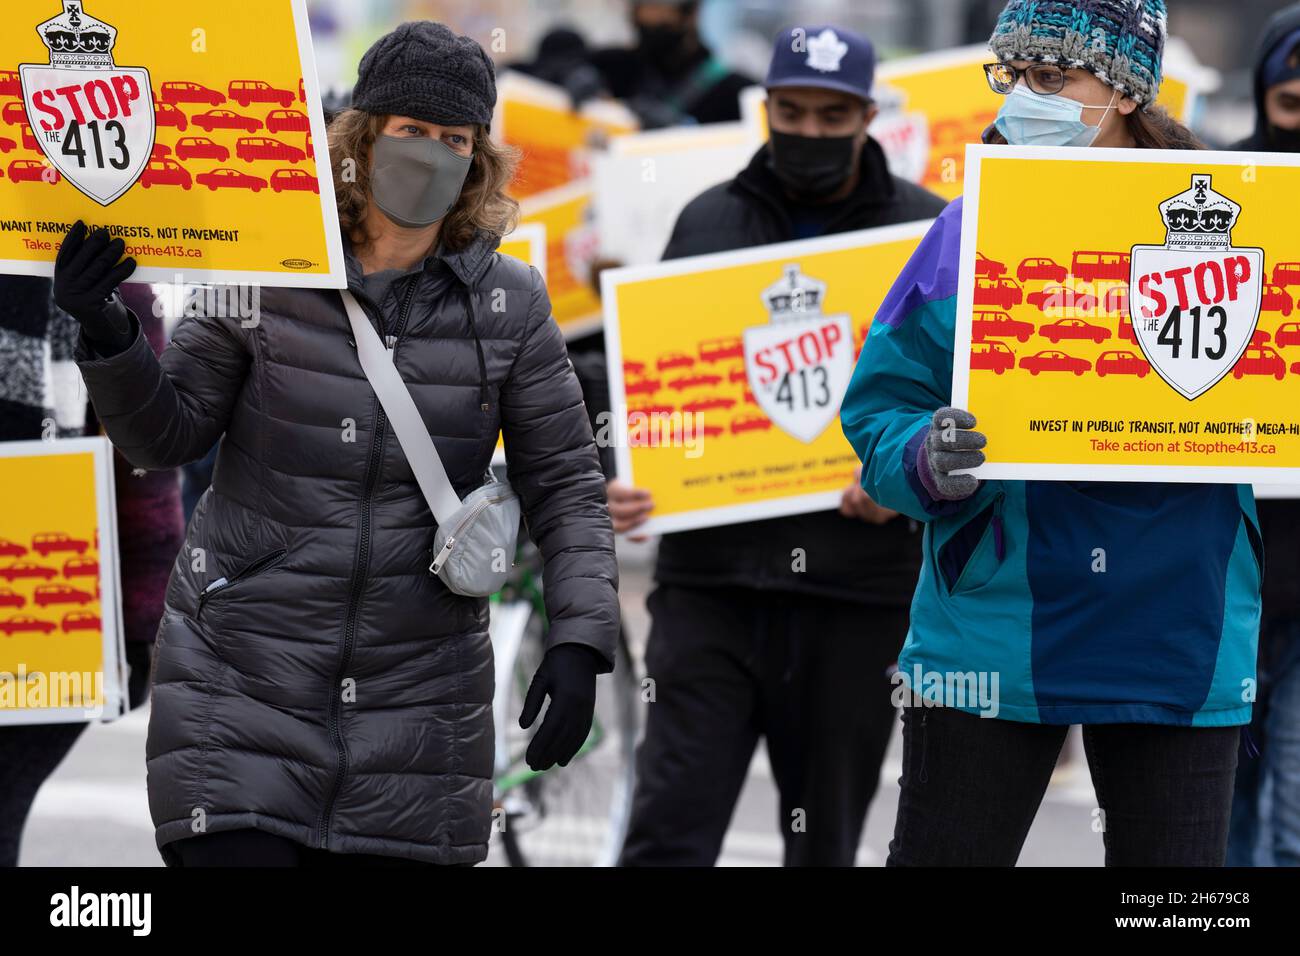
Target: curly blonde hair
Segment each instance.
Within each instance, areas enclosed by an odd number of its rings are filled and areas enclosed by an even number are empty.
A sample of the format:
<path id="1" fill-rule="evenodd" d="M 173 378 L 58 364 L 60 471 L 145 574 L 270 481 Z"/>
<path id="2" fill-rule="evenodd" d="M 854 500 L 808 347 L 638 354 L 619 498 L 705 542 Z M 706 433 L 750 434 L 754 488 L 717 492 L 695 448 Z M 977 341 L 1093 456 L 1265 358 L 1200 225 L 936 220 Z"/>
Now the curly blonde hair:
<path id="1" fill-rule="evenodd" d="M 464 248 L 479 231 L 501 237 L 510 232 L 518 222 L 519 204 L 505 192 L 519 162 L 518 149 L 493 143 L 485 126 L 475 125 L 473 136 L 473 161 L 459 197 L 442 221 L 440 239 L 447 248 L 454 251 Z M 328 142 L 340 227 L 355 246 L 363 246 L 367 240 L 364 222 L 369 209 L 371 147 L 386 125 L 389 116 L 350 108 L 341 111 L 332 119 L 327 130 Z"/>

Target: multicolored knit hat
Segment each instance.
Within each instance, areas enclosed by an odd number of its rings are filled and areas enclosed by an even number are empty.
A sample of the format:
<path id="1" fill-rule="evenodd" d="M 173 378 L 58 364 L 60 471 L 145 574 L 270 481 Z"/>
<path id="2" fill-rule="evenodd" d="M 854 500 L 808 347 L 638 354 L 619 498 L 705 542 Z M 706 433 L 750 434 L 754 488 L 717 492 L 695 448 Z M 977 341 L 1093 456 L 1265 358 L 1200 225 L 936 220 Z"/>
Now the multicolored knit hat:
<path id="1" fill-rule="evenodd" d="M 1164 0 L 1010 0 L 997 22 L 989 47 L 1001 61 L 1026 60 L 1089 70 L 1103 82 L 1145 107 L 1156 99 L 1162 77 L 1161 69 L 1163 49 L 1167 33 L 1167 14 Z"/>

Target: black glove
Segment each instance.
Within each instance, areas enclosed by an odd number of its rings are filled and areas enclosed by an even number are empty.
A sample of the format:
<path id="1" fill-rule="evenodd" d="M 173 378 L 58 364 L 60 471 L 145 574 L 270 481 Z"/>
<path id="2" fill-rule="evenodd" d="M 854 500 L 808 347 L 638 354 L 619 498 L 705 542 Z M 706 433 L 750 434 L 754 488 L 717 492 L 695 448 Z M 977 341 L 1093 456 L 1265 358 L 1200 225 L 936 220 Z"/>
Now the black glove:
<path id="1" fill-rule="evenodd" d="M 603 659 L 595 650 L 584 645 L 566 643 L 552 647 L 545 655 L 528 689 L 519 722 L 526 730 L 538 716 L 545 698 L 549 693 L 550 703 L 541 726 L 530 743 L 526 753 L 526 761 L 533 771 L 542 771 L 557 763 L 566 766 L 583 744 L 591 728 L 595 704 L 597 675 L 603 664 Z"/>
<path id="2" fill-rule="evenodd" d="M 117 286 L 134 272 L 137 263 L 131 256 L 119 262 L 126 246 L 122 238 L 111 238 L 107 230 L 102 228 L 88 232 L 83 222 L 79 219 L 66 235 L 56 257 L 53 287 L 54 302 L 79 322 L 86 336 L 101 356 L 108 357 L 125 350 L 135 339 L 137 322 L 116 292 Z"/>

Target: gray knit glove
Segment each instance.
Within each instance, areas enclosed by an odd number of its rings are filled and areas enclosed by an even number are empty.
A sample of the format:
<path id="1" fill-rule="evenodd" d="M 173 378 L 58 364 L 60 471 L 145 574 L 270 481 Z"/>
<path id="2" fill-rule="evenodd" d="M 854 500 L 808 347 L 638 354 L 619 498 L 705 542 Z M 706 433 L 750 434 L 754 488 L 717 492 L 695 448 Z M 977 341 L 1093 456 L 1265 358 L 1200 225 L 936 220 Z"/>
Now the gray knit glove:
<path id="1" fill-rule="evenodd" d="M 979 479 L 969 474 L 952 474 L 953 471 L 974 468 L 986 461 L 983 449 L 987 441 L 985 434 L 972 430 L 976 423 L 975 417 L 968 411 L 952 407 L 942 407 L 934 413 L 929 431 L 918 455 L 917 468 L 918 476 L 928 492 L 935 500 L 958 501 L 970 497 L 979 488 Z"/>

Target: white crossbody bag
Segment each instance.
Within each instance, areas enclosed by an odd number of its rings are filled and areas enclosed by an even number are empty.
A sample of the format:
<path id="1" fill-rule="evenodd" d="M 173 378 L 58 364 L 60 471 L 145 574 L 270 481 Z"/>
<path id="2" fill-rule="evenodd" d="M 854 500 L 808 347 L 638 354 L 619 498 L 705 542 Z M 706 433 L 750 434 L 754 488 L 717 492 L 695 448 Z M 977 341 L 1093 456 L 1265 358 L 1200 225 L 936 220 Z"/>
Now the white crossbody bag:
<path id="1" fill-rule="evenodd" d="M 450 590 L 463 596 L 482 597 L 495 593 L 504 585 L 514 558 L 521 511 L 519 498 L 507 481 L 490 480 L 461 500 L 452 485 L 407 386 L 396 369 L 391 354 L 354 296 L 348 290 L 341 291 L 362 369 L 384 409 L 437 524 L 429 572 L 438 575 Z"/>

